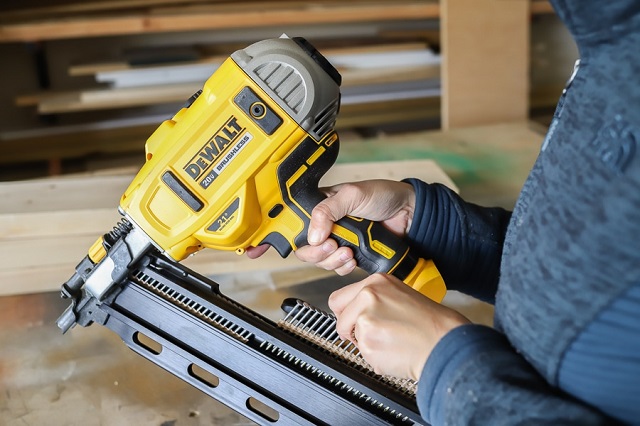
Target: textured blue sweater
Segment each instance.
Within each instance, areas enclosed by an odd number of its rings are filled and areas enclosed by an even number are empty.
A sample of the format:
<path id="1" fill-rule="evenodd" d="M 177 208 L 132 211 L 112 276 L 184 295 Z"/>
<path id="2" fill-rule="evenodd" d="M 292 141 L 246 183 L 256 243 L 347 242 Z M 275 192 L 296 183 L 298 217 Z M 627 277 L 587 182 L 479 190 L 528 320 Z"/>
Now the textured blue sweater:
<path id="1" fill-rule="evenodd" d="M 579 67 L 561 100 L 538 158 L 513 212 L 479 207 L 465 202 L 444 187 L 411 180 L 417 195 L 417 207 L 409 235 L 410 243 L 437 262 L 449 287 L 495 303 L 495 329 L 476 325 L 463 326 L 453 330 L 438 343 L 425 365 L 418 389 L 418 403 L 425 420 L 433 424 L 613 424 L 620 422 L 640 425 L 640 152 L 640 0 L 619 0 L 615 2 L 551 0 L 576 40 L 581 56 Z"/>

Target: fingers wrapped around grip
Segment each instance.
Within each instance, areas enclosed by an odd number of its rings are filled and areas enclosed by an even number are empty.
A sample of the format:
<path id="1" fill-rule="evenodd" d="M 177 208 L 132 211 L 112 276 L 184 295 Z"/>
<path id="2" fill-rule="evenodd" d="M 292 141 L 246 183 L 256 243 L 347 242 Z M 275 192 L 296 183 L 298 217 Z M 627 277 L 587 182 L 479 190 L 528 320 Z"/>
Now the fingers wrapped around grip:
<path id="1" fill-rule="evenodd" d="M 315 264 L 315 266 L 327 270 L 333 270 L 340 275 L 345 275 L 353 271 L 356 266 L 356 262 L 354 258 L 353 251 L 348 247 L 339 247 L 336 241 L 332 239 L 328 239 L 318 246 L 304 246 L 298 249 L 295 253 L 298 258 L 306 262 Z"/>

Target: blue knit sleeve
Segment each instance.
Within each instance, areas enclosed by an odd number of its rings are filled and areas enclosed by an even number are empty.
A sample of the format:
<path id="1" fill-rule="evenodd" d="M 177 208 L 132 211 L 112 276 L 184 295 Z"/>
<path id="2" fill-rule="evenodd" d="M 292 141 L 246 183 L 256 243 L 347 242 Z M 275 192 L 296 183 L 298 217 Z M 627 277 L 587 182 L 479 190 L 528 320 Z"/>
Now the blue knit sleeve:
<path id="1" fill-rule="evenodd" d="M 436 345 L 423 370 L 418 387 L 417 401 L 421 414 L 427 422 L 434 425 L 457 424 L 471 425 L 524 424 L 549 425 L 585 425 L 616 424 L 600 413 L 552 387 L 515 351 L 503 335 L 488 327 L 477 325 L 465 325 L 452 330 Z"/>
<path id="2" fill-rule="evenodd" d="M 640 420 L 640 355 L 640 282 L 617 298 L 608 306 L 581 332 L 568 349 L 563 358 L 558 373 L 558 385 L 572 394 L 609 414 L 632 424 L 637 424 Z"/>
<path id="3" fill-rule="evenodd" d="M 494 303 L 499 276 L 499 270 L 505 234 L 512 213 L 500 208 L 488 208 L 465 202 L 454 192 L 441 184 L 428 184 L 417 179 L 404 180 L 413 185 L 416 195 L 416 206 L 412 223 L 408 236 L 409 243 L 425 258 L 433 259 L 444 279 L 448 289 L 457 290 L 489 302 Z"/>

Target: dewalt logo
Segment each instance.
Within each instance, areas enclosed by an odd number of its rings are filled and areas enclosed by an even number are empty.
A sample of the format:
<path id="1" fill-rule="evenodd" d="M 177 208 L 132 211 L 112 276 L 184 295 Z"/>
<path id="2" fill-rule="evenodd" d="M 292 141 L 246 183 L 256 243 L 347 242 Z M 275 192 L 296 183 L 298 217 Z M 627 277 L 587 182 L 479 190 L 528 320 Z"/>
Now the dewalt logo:
<path id="1" fill-rule="evenodd" d="M 192 157 L 184 168 L 187 174 L 197 181 L 200 177 L 204 175 L 225 150 L 235 141 L 244 129 L 237 121 L 236 116 L 231 116 L 223 126 L 214 133 L 214 134 L 200 150 L 197 154 Z"/>

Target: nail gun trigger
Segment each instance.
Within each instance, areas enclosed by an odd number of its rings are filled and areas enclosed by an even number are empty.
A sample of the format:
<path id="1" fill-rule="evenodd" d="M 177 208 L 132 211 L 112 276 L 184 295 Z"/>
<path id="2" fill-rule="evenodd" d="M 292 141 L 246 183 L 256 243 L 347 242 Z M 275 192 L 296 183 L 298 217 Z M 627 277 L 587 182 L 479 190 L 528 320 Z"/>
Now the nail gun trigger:
<path id="1" fill-rule="evenodd" d="M 268 244 L 274 248 L 279 254 L 282 258 L 286 258 L 293 250 L 291 244 L 281 234 L 273 232 L 267 235 L 260 243 L 259 245 Z"/>

